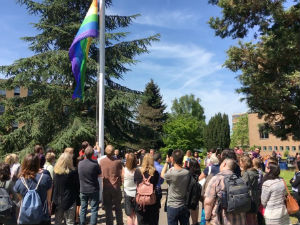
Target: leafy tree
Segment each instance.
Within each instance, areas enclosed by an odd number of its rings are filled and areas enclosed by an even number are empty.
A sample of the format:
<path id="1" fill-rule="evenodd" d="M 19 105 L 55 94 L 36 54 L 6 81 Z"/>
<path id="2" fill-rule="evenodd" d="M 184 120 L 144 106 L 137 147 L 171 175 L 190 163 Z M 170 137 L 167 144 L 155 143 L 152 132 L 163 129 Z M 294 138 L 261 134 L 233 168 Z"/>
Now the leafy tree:
<path id="1" fill-rule="evenodd" d="M 141 126 L 140 137 L 141 135 L 140 143 L 140 147 L 148 149 L 152 148 L 159 149 L 163 144 L 161 136 L 163 125 L 167 118 L 167 114 L 164 112 L 166 107 L 163 103 L 162 96 L 160 95 L 160 91 L 158 85 L 156 85 L 152 79 L 146 86 L 142 100 L 138 107 L 138 113 L 137 120 Z"/>
<path id="2" fill-rule="evenodd" d="M 200 103 L 200 98 L 195 99 L 195 96 L 191 94 L 192 95 L 186 95 L 174 100 L 172 107 L 172 112 L 167 122 L 163 127 L 164 135 L 163 139 L 166 146 L 162 151 L 165 152 L 170 148 L 174 149 L 178 148 L 185 151 L 189 149 L 191 150 L 200 148 L 204 147 L 204 137 L 205 121 L 204 110 Z"/>
<path id="3" fill-rule="evenodd" d="M 200 99 L 198 98 L 195 99 L 195 97 L 192 93 L 191 95 L 186 95 L 174 100 L 173 103 L 171 110 L 172 110 L 172 114 L 176 116 L 179 115 L 190 115 L 196 118 L 200 121 L 201 120 L 205 120 L 204 110 L 202 106 L 200 104 Z"/>
<path id="4" fill-rule="evenodd" d="M 205 122 L 194 117 L 189 115 L 178 115 L 178 116 L 170 118 L 165 124 L 163 128 L 165 134 L 163 139 L 166 146 L 164 149 L 165 153 L 169 148 L 176 149 L 181 149 L 185 151 L 190 149 L 190 150 L 202 148 L 204 144 L 203 131 L 204 133 Z"/>
<path id="5" fill-rule="evenodd" d="M 300 5 L 299 1 L 291 1 L 283 0 L 277 1 L 267 0 L 263 1 L 259 0 L 233 0 L 229 1 L 225 0 L 209 0 L 210 4 L 218 5 L 222 10 L 222 17 L 211 18 L 209 23 L 219 37 L 245 38 L 252 30 L 256 39 L 250 42 L 239 42 L 238 46 L 231 47 L 228 51 L 228 58 L 224 66 L 235 72 L 242 71 L 238 78 L 242 86 L 236 92 L 242 93 L 251 111 L 256 112 L 261 116 L 265 115 L 265 120 L 268 124 L 273 134 L 285 140 L 289 134 L 293 135 L 294 139 L 300 139 L 300 66 L 300 46 L 299 42 L 300 36 Z M 291 7 L 286 7 L 287 2 Z"/>
<path id="6" fill-rule="evenodd" d="M 232 130 L 233 130 L 231 137 L 230 147 L 232 148 L 236 146 L 248 147 L 249 145 L 249 139 L 248 120 L 248 114 L 246 114 L 239 117 Z"/>
<path id="7" fill-rule="evenodd" d="M 22 150 L 29 151 L 34 144 L 50 145 L 58 150 L 68 146 L 76 146 L 85 139 L 94 143 L 96 136 L 96 107 L 98 43 L 95 39 L 91 46 L 90 55 L 87 64 L 85 93 L 86 97 L 85 102 L 70 99 L 74 88 L 74 81 L 68 56 L 68 50 L 83 20 L 91 2 L 84 0 L 17 0 L 19 4 L 26 7 L 28 13 L 39 17 L 39 22 L 32 24 L 38 31 L 38 35 L 22 38 L 29 43 L 29 48 L 34 52 L 33 56 L 16 60 L 13 64 L 1 67 L 0 71 L 9 79 L 0 84 L 0 88 L 12 89 L 16 86 L 23 86 L 33 91 L 33 95 L 23 98 L 14 98 L 3 100 L 7 110 L 2 117 L 0 125 L 1 137 L 0 149 L 2 153 Z M 128 32 L 123 32 L 121 28 L 127 28 L 138 15 L 124 16 L 106 16 L 106 74 L 105 81 L 106 85 L 105 108 L 105 141 L 114 144 L 120 144 L 136 141 L 135 134 L 139 127 L 134 121 L 134 116 L 131 109 L 136 105 L 139 93 L 119 85 L 112 80 L 122 78 L 124 73 L 128 71 L 127 66 L 136 63 L 135 56 L 148 52 L 147 47 L 153 41 L 158 41 L 158 35 L 136 40 L 127 40 Z M 23 126 L 13 131 L 10 126 L 15 120 Z M 111 6 L 112 0 L 106 0 L 106 7 Z"/>
<path id="8" fill-rule="evenodd" d="M 225 114 L 218 113 L 210 119 L 208 125 L 207 125 L 204 133 L 205 141 L 205 147 L 208 149 L 216 148 L 220 148 L 225 149 L 223 148 L 228 148 L 230 144 L 230 128 L 229 123 L 228 116 Z"/>

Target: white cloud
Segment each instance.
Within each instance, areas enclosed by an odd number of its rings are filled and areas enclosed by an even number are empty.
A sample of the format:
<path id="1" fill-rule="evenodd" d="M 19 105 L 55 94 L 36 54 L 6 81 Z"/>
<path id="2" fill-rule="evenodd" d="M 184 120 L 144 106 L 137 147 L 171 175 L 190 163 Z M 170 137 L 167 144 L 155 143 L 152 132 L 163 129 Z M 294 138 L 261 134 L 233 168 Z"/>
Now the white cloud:
<path id="1" fill-rule="evenodd" d="M 165 11 L 161 11 L 153 13 L 148 13 L 144 12 L 138 17 L 134 21 L 134 23 L 142 25 L 158 27 L 173 29 L 177 29 L 179 28 L 186 29 L 191 28 L 196 26 L 201 18 L 201 15 L 190 12 L 186 10 L 173 10 L 175 11 L 167 10 L 163 10 Z M 109 15 L 128 15 L 128 12 L 124 13 L 122 9 L 119 9 L 111 7 L 106 10 L 106 14 Z"/>
<path id="2" fill-rule="evenodd" d="M 135 82 L 134 84 L 126 83 L 133 88 L 141 87 L 140 83 L 142 79 L 144 83 L 149 82 L 149 78 L 153 78 L 158 84 L 160 88 L 165 102 L 168 106 L 169 112 L 173 100 L 187 94 L 193 94 L 201 99 L 201 103 L 205 110 L 207 121 L 218 112 L 227 113 L 231 124 L 231 115 L 234 113 L 244 112 L 248 110 L 246 104 L 240 102 L 240 96 L 234 92 L 237 85 L 234 74 L 230 73 L 221 67 L 221 62 L 216 61 L 214 54 L 201 47 L 192 44 L 180 45 L 182 44 L 164 43 L 155 43 L 150 49 L 150 54 L 140 58 L 141 62 L 136 65 L 132 68 L 134 73 L 141 75 L 138 78 L 140 82 Z"/>
<path id="3" fill-rule="evenodd" d="M 150 71 L 154 74 L 163 74 L 168 77 L 167 81 L 162 85 L 165 87 L 172 86 L 176 83 L 177 88 L 183 89 L 197 86 L 200 81 L 204 78 L 213 74 L 221 69 L 221 64 L 213 60 L 214 54 L 203 49 L 198 46 L 191 44 L 182 45 L 178 44 L 164 43 L 158 43 L 150 47 L 150 55 L 142 57 L 142 63 L 137 65 L 137 69 L 143 71 Z"/>
<path id="4" fill-rule="evenodd" d="M 179 27 L 184 28 L 189 28 L 197 24 L 197 23 L 200 18 L 199 16 L 194 14 L 187 11 L 181 11 L 175 10 L 177 11 L 164 11 L 158 12 L 154 14 L 143 14 L 142 16 L 138 17 L 135 23 L 143 25 L 155 26 L 159 27 L 170 28 L 178 29 Z"/>

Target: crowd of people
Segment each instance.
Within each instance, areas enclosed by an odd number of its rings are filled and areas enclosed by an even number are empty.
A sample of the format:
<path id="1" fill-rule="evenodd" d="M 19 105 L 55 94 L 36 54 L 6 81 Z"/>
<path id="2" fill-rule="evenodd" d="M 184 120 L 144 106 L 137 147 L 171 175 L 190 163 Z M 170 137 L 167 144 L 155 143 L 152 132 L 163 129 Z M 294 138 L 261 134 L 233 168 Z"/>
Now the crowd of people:
<path id="1" fill-rule="evenodd" d="M 101 155 L 100 147 L 96 144 L 93 148 L 88 142 L 84 141 L 78 156 L 74 154 L 74 148 L 66 148 L 58 158 L 53 149 L 49 148 L 45 154 L 42 146 L 36 145 L 32 153 L 25 156 L 20 165 L 17 154 L 9 154 L 0 165 L 0 224 L 51 224 L 51 215 L 55 225 L 89 224 L 94 225 L 98 223 L 98 217 L 99 207 L 103 207 L 105 214 L 105 224 L 114 225 L 114 212 L 117 225 L 124 225 L 122 201 L 124 204 L 124 211 L 127 217 L 126 221 L 128 225 L 159 225 L 160 210 L 162 206 L 167 214 L 167 225 L 189 225 L 191 220 L 193 225 L 199 224 L 226 225 L 286 225 L 290 224 L 286 200 L 287 190 L 285 182 L 280 176 L 280 168 L 278 164 L 278 157 L 269 156 L 266 162 L 262 159 L 259 148 L 247 153 L 239 149 L 211 150 L 207 153 L 207 157 L 202 160 L 197 152 L 174 150 L 169 150 L 165 160 L 161 154 L 152 149 L 148 153 L 142 149 L 136 152 L 126 153 L 123 160 L 120 155 L 120 151 L 111 145 L 106 146 L 105 155 Z M 293 197 L 300 203 L 300 161 L 296 160 L 297 171 L 291 181 Z M 166 202 L 162 204 L 162 185 L 165 181 L 167 185 Z M 300 222 L 300 211 L 292 213 Z M 88 207 L 90 211 L 90 218 L 87 222 Z M 203 160 L 205 167 L 201 172 L 201 164 Z M 202 215 L 199 219 L 199 210 Z M 202 210 L 198 209 L 202 205 Z"/>

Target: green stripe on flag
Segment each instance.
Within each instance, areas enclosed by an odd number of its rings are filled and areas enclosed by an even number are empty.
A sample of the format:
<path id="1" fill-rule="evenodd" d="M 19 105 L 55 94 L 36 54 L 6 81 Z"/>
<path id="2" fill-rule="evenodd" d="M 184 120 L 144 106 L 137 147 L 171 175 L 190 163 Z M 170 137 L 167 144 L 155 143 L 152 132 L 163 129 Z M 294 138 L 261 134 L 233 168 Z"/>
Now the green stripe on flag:
<path id="1" fill-rule="evenodd" d="M 90 22 L 98 22 L 98 15 L 97 14 L 93 14 L 85 18 L 81 26 L 81 27 Z"/>

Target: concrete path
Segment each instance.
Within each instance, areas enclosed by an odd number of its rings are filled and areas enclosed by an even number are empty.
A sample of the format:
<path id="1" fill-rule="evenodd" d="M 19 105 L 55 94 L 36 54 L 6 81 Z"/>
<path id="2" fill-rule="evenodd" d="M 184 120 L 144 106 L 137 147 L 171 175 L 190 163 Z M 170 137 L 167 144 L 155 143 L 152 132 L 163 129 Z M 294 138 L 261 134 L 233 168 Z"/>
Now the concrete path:
<path id="1" fill-rule="evenodd" d="M 163 183 L 162 188 L 163 192 L 163 196 L 161 202 L 161 206 L 159 218 L 159 225 L 167 225 L 167 214 L 168 213 L 164 212 L 164 206 L 166 201 L 166 197 L 167 185 Z M 105 211 L 100 207 L 98 215 L 98 220 L 97 224 L 100 225 L 105 225 Z M 122 205 L 123 207 L 123 211 L 124 225 L 126 225 L 127 224 L 126 219 L 127 221 L 127 217 L 124 211 L 124 205 Z M 87 221 L 89 221 L 90 213 L 88 210 Z M 201 211 L 200 209 L 199 217 L 199 221 L 200 221 L 201 215 Z M 52 224 L 54 224 L 54 219 L 52 216 Z M 116 224 L 116 221 L 114 221 L 114 224 Z M 191 220 L 190 223 L 191 225 Z M 113 213 L 114 215 L 114 212 Z"/>

